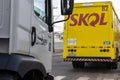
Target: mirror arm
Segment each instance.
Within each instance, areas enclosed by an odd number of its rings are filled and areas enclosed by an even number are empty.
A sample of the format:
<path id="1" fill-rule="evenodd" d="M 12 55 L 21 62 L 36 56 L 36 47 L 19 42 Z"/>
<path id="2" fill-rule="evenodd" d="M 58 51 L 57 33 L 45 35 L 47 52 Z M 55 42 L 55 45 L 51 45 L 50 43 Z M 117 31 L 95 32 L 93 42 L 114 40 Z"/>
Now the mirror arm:
<path id="1" fill-rule="evenodd" d="M 51 26 L 52 26 L 57 23 L 62 22 L 69 20 L 70 16 L 69 14 L 67 18 L 68 19 L 57 21 L 52 23 Z"/>

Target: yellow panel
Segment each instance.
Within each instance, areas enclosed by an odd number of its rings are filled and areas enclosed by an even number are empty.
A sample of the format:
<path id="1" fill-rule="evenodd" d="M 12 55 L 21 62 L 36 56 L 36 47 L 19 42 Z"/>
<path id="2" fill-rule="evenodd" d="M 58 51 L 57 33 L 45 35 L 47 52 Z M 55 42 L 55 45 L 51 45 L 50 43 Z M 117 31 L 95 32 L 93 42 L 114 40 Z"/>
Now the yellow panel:
<path id="1" fill-rule="evenodd" d="M 114 39 L 114 29 L 112 24 L 113 18 L 112 7 L 111 2 L 98 2 L 94 3 L 80 3 L 75 4 L 74 8 L 73 13 L 70 18 L 66 23 L 65 21 L 64 38 L 64 47 L 63 58 L 65 58 L 71 53 L 67 51 L 70 49 L 74 49 L 78 51 L 76 52 L 75 53 L 76 57 L 112 57 L 110 58 L 114 59 L 116 55 L 115 56 L 115 51 L 113 47 Z M 101 49 L 103 50 L 106 49 L 105 46 L 110 46 L 109 50 L 111 50 L 108 52 L 100 52 Z M 67 48 L 70 47 L 74 47 L 72 46 L 77 46 L 77 48 Z M 111 44 L 106 44 L 103 42 L 108 42 Z M 95 48 L 90 48 L 93 46 Z M 100 46 L 104 48 L 98 48 L 100 47 Z M 86 48 L 81 48 L 84 47 Z"/>

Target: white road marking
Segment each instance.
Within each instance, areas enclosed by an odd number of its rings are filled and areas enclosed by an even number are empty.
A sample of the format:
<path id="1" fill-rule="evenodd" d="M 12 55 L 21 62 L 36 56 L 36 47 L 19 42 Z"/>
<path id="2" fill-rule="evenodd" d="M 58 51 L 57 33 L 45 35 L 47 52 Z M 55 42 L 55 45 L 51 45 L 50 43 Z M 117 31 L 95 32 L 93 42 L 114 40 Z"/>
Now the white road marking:
<path id="1" fill-rule="evenodd" d="M 61 80 L 67 77 L 65 76 L 56 76 L 55 78 L 54 76 L 54 80 Z"/>
<path id="2" fill-rule="evenodd" d="M 97 79 L 95 80 L 102 80 L 102 77 L 97 77 Z"/>
<path id="3" fill-rule="evenodd" d="M 53 80 L 62 80 L 67 77 L 65 76 L 57 76 L 53 78 L 55 79 Z M 89 77 L 79 77 L 79 78 L 75 80 L 89 80 L 91 78 Z M 114 80 L 116 79 L 111 79 L 99 77 L 98 76 L 96 80 Z M 118 80 L 120 80 L 119 78 Z"/>
<path id="4" fill-rule="evenodd" d="M 102 80 L 115 80 L 113 79 L 105 79 L 105 78 Z"/>
<path id="5" fill-rule="evenodd" d="M 99 76 L 99 78 L 98 76 L 96 80 L 117 80 L 115 79 L 110 78 L 112 79 L 109 78 L 104 78 L 101 76 Z"/>
<path id="6" fill-rule="evenodd" d="M 76 80 L 89 80 L 91 78 L 87 77 L 80 77 Z"/>

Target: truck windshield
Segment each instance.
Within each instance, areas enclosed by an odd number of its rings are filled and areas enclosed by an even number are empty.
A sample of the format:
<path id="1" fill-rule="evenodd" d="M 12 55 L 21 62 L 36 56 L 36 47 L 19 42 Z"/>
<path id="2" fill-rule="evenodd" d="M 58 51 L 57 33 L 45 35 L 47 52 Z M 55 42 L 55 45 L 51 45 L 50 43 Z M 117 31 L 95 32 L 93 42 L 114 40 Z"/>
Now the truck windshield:
<path id="1" fill-rule="evenodd" d="M 45 22 L 46 18 L 45 20 L 46 13 L 45 8 L 45 0 L 34 0 L 34 10 L 39 16 L 39 18 Z"/>

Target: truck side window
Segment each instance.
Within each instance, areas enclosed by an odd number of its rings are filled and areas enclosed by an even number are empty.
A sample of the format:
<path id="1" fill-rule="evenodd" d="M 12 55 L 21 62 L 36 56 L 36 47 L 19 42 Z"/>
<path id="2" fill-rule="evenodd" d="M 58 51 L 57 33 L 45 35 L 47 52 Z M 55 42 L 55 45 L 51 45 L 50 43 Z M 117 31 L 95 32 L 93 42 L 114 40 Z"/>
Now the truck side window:
<path id="1" fill-rule="evenodd" d="M 38 16 L 42 21 L 46 22 L 46 13 L 45 4 L 45 0 L 34 0 L 34 11 L 37 17 Z"/>

